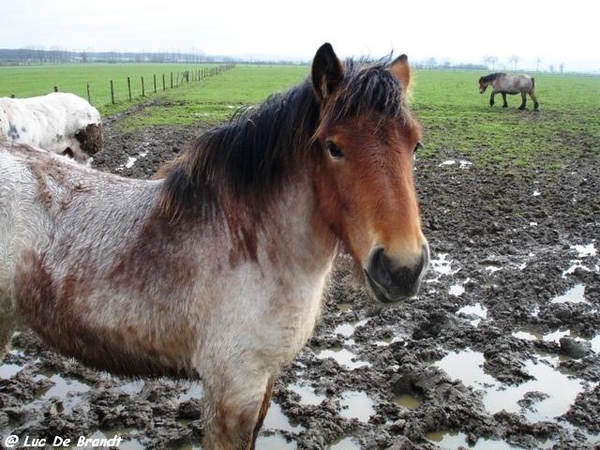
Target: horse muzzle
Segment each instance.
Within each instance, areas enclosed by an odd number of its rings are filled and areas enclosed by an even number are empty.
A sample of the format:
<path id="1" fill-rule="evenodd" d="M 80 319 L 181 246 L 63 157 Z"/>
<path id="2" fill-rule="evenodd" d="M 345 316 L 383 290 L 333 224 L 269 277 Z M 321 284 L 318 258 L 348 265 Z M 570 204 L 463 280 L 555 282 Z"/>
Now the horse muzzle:
<path id="1" fill-rule="evenodd" d="M 377 247 L 372 250 L 368 258 L 366 268 L 363 269 L 365 276 L 367 286 L 377 300 L 383 303 L 394 303 L 411 297 L 417 294 L 422 280 L 429 264 L 429 249 L 426 243 L 422 247 L 421 255 L 415 258 L 414 265 L 399 264 L 390 256 L 385 251 L 382 247 Z"/>

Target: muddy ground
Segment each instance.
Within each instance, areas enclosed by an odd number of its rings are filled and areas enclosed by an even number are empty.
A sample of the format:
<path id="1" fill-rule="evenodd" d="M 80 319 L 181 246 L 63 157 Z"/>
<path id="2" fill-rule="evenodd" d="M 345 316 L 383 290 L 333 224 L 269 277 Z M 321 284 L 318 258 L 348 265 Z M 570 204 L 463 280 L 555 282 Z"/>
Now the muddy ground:
<path id="1" fill-rule="evenodd" d="M 600 165 L 597 157 L 584 157 L 560 171 L 521 169 L 518 175 L 472 163 L 453 150 L 444 150 L 434 158 L 417 161 L 416 176 L 425 231 L 431 245 L 432 266 L 418 299 L 385 309 L 373 304 L 353 277 L 346 257 L 340 257 L 321 321 L 308 345 L 281 374 L 259 445 L 260 449 L 436 449 L 440 448 L 509 449 L 600 449 L 600 259 L 597 252 L 600 233 Z M 124 380 L 92 371 L 47 349 L 33 334 L 25 332 L 14 335 L 13 349 L 0 368 L 0 436 L 17 435 L 21 447 L 25 439 L 94 437 L 122 437 L 121 449 L 198 449 L 202 433 L 200 386 L 167 380 L 145 381 Z M 181 151 L 204 127 L 159 127 L 128 135 L 118 131 L 118 117 L 107 121 L 106 149 L 96 155 L 94 166 L 127 176 L 148 177 L 165 161 Z"/>

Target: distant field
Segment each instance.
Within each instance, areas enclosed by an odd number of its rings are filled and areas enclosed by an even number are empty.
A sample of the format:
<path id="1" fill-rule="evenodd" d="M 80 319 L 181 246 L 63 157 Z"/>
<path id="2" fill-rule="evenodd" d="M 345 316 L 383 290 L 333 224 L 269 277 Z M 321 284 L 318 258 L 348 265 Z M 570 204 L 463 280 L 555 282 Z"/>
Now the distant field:
<path id="1" fill-rule="evenodd" d="M 483 72 L 471 71 L 414 70 L 412 109 L 423 126 L 425 147 L 420 157 L 443 153 L 448 149 L 469 159 L 514 167 L 534 165 L 561 167 L 570 160 L 600 153 L 600 77 L 566 76 L 542 73 L 535 75 L 540 112 L 532 112 L 529 98 L 527 111 L 518 111 L 520 96 L 508 96 L 509 108 L 502 108 L 499 96 L 495 107 L 488 106 L 490 91 L 480 96 L 477 81 Z M 281 91 L 306 79 L 311 69 L 307 66 L 273 66 L 239 65 L 233 69 L 199 82 L 185 84 L 176 89 L 149 93 L 148 97 L 162 100 L 126 119 L 122 124 L 124 130 L 155 125 L 175 124 L 184 125 L 200 122 L 216 123 L 224 120 L 241 106 L 260 102 L 272 93 Z M 71 91 L 86 97 L 86 83 L 90 82 L 92 101 L 105 116 L 128 108 L 131 104 L 126 98 L 126 77 L 130 76 L 139 92 L 139 78 L 142 74 L 151 80 L 152 75 L 203 68 L 207 66 L 172 65 L 114 64 L 32 68 L 0 68 L 0 96 L 15 94 L 19 96 L 36 95 L 51 91 L 56 84 L 61 91 Z M 121 96 L 118 106 L 110 106 L 109 79 L 114 79 Z M 152 82 L 146 81 L 146 91 L 153 91 Z"/>
<path id="2" fill-rule="evenodd" d="M 132 97 L 137 99 L 142 94 L 141 77 L 144 77 L 145 94 L 149 95 L 154 92 L 154 76 L 157 76 L 157 91 L 163 91 L 162 77 L 164 73 L 166 89 L 171 87 L 171 74 L 173 74 L 174 81 L 177 85 L 177 75 L 185 71 L 197 71 L 214 67 L 216 65 L 185 64 L 88 64 L 81 65 L 33 66 L 0 67 L 0 97 L 14 95 L 18 97 L 27 97 L 47 94 L 53 91 L 56 86 L 61 92 L 71 92 L 88 99 L 87 86 L 90 85 L 90 99 L 93 105 L 100 109 L 116 110 L 127 108 L 129 93 L 127 80 L 130 76 Z M 123 105 L 119 105 L 115 108 L 111 105 L 110 84 L 111 79 L 113 83 L 115 100 L 118 103 L 127 102 Z"/>
<path id="3" fill-rule="evenodd" d="M 495 107 L 489 107 L 490 90 L 480 95 L 478 88 L 478 78 L 484 73 L 472 72 L 424 71 L 415 72 L 416 85 L 414 89 L 413 108 L 424 127 L 426 148 L 424 152 L 438 152 L 448 149 L 460 150 L 469 158 L 513 165 L 546 164 L 561 166 L 565 158 L 577 158 L 591 154 L 600 155 L 600 77 L 572 76 L 563 76 L 547 74 L 535 74 L 536 92 L 540 105 L 540 112 L 532 112 L 532 100 L 528 97 L 528 111 L 520 111 L 516 109 L 520 104 L 520 95 L 507 96 L 509 108 L 502 108 L 501 96 L 497 94 Z"/>
<path id="4" fill-rule="evenodd" d="M 150 98 L 163 96 L 189 103 L 187 109 L 196 108 L 199 102 L 212 120 L 221 120 L 231 113 L 231 106 L 257 102 L 276 90 L 282 90 L 304 78 L 309 72 L 308 66 L 251 66 L 239 65 L 231 74 L 223 73 L 196 83 L 192 82 L 183 84 L 177 89 L 170 91 L 170 77 L 172 73 L 176 84 L 177 74 L 187 71 L 198 71 L 216 67 L 216 65 L 166 64 L 91 64 L 87 65 L 0 67 L 0 97 L 10 96 L 23 97 L 42 95 L 53 91 L 55 86 L 62 92 L 71 92 L 88 99 L 87 85 L 90 84 L 90 99 L 93 105 L 99 109 L 103 115 L 110 115 L 128 108 L 132 103 L 128 98 L 127 76 L 131 78 L 133 104 L 141 100 L 141 77 L 144 77 L 146 97 Z M 184 116 L 184 121 L 196 120 L 197 114 L 175 113 L 175 118 Z M 116 105 L 111 105 L 110 80 L 113 80 Z M 162 90 L 162 77 L 164 73 L 167 90 Z M 154 94 L 154 74 L 157 78 L 157 94 Z M 157 122 L 164 122 L 165 118 L 156 117 Z"/>
<path id="5" fill-rule="evenodd" d="M 125 126 L 131 127 L 172 124 L 189 124 L 200 121 L 211 123 L 217 123 L 226 119 L 242 106 L 256 104 L 267 98 L 270 94 L 283 91 L 295 84 L 302 82 L 309 73 L 309 67 L 305 66 L 237 66 L 233 69 L 207 79 L 200 83 L 191 83 L 180 88 L 166 93 L 165 97 L 170 100 L 168 107 L 149 107 L 143 113 L 129 118 Z"/>

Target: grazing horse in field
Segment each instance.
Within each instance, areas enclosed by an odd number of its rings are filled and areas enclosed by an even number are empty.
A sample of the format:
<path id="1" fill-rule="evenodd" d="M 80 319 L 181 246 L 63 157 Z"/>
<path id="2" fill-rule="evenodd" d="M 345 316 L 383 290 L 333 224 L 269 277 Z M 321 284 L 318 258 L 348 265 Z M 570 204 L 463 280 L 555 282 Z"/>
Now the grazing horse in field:
<path id="1" fill-rule="evenodd" d="M 5 141 L 13 143 L 24 143 L 71 157 L 81 163 L 86 163 L 90 157 L 102 148 L 104 143 L 104 132 L 100 114 L 97 109 L 84 99 L 73 94 L 57 92 L 43 96 L 19 99 L 15 98 L 0 98 L 0 142 Z"/>
<path id="2" fill-rule="evenodd" d="M 404 95 L 410 84 L 410 69 L 405 54 L 393 61 L 339 61 L 330 44 L 323 44 L 314 57 L 311 75 L 305 82 L 233 117 L 231 121 L 203 134 L 169 166 L 160 180 L 135 180 L 97 171 L 28 146 L 5 145 L 0 150 L 0 335 L 6 342 L 18 317 L 58 350 L 98 369 L 126 376 L 170 376 L 203 380 L 204 392 L 204 449 L 253 449 L 267 411 L 275 379 L 282 366 L 290 362 L 310 337 L 321 309 L 322 295 L 336 254 L 345 247 L 363 272 L 368 292 L 381 302 L 392 305 L 416 294 L 429 262 L 429 248 L 421 229 L 418 201 L 413 182 L 414 150 L 420 146 L 421 128 L 408 110 Z"/>
<path id="3" fill-rule="evenodd" d="M 503 107 L 508 107 L 506 94 L 520 94 L 522 98 L 522 102 L 518 109 L 524 110 L 526 105 L 526 97 L 528 93 L 534 103 L 534 110 L 537 111 L 539 106 L 535 93 L 535 82 L 534 78 L 524 74 L 515 75 L 511 75 L 503 73 L 494 73 L 486 76 L 480 77 L 479 82 L 480 93 L 482 94 L 486 91 L 487 87 L 491 85 L 493 89 L 489 102 L 490 106 L 494 106 L 494 97 L 496 93 L 501 93 L 503 100 Z"/>

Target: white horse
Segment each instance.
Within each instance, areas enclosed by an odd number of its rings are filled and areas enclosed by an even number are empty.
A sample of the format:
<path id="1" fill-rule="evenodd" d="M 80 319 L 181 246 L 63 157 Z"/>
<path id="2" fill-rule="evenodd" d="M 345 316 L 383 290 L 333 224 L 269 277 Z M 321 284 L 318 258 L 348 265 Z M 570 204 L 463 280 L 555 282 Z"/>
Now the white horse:
<path id="1" fill-rule="evenodd" d="M 81 163 L 87 162 L 92 155 L 102 148 L 104 141 L 104 132 L 99 111 L 84 99 L 73 94 L 57 92 L 42 96 L 21 99 L 15 98 L 0 98 L 0 141 L 29 144 L 53 152 L 71 157 Z"/>

